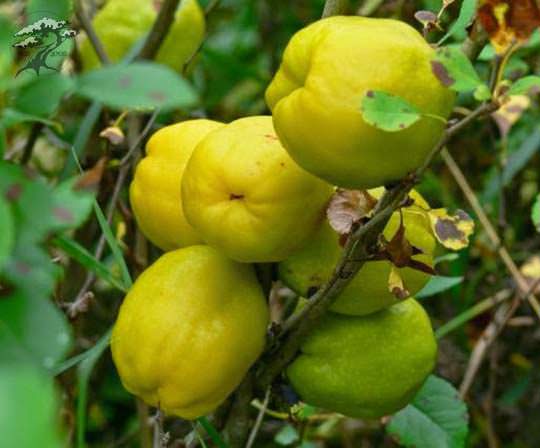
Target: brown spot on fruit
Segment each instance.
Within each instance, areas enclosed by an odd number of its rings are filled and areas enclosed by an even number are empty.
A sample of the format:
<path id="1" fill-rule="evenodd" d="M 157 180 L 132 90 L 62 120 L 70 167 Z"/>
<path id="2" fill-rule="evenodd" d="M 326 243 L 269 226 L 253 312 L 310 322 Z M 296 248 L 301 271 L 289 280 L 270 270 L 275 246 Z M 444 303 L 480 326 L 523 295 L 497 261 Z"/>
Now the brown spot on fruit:
<path id="1" fill-rule="evenodd" d="M 229 200 L 242 200 L 244 197 L 244 195 L 239 195 L 232 193 L 229 196 Z"/>

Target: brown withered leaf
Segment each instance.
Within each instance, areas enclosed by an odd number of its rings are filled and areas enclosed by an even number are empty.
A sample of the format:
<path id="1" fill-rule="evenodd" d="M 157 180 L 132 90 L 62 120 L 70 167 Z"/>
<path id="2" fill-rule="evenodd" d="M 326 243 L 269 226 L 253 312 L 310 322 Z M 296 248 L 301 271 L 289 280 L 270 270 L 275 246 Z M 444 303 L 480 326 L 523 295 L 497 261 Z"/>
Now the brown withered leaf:
<path id="1" fill-rule="evenodd" d="M 346 235 L 351 232 L 352 227 L 363 218 L 369 215 L 377 203 L 377 200 L 366 191 L 338 189 L 334 194 L 331 199 L 327 209 L 327 215 L 330 225 L 335 231 L 341 235 Z"/>
<path id="2" fill-rule="evenodd" d="M 89 170 L 85 171 L 80 177 L 75 184 L 74 189 L 79 190 L 96 191 L 98 186 L 100 182 L 106 166 L 107 159 L 104 157 L 98 161 L 94 167 Z"/>
<path id="3" fill-rule="evenodd" d="M 99 136 L 108 140 L 112 145 L 117 146 L 121 144 L 125 141 L 125 136 L 123 132 L 119 127 L 115 126 L 111 126 L 106 128 L 100 132 Z"/>
<path id="4" fill-rule="evenodd" d="M 400 274 L 398 269 L 394 266 L 392 266 L 390 272 L 388 280 L 388 287 L 390 292 L 397 298 L 403 300 L 410 296 L 410 292 L 407 289 Z"/>
<path id="5" fill-rule="evenodd" d="M 402 218 L 401 216 L 400 226 L 390 241 L 385 246 L 390 259 L 394 265 L 401 268 L 407 266 L 411 260 L 413 253 L 413 248 L 405 236 L 405 229 Z"/>
<path id="6" fill-rule="evenodd" d="M 480 22 L 488 34 L 491 42 L 498 54 L 504 54 L 513 44 L 526 41 L 531 35 L 536 28 L 540 26 L 540 10 L 535 0 L 481 0 L 478 9 L 477 16 Z"/>
<path id="7" fill-rule="evenodd" d="M 457 210 L 455 215 L 449 215 L 446 209 L 443 208 L 439 209 L 433 209 L 428 212 L 432 231 L 437 240 L 446 248 L 454 250 L 459 250 L 468 246 L 469 242 L 469 238 L 472 234 L 474 230 L 474 222 L 468 214 L 462 210 Z"/>
<path id="8" fill-rule="evenodd" d="M 498 127 L 502 137 L 506 137 L 512 127 L 520 118 L 525 110 L 529 108 L 532 100 L 526 95 L 515 95 L 508 97 L 508 99 L 497 111 L 492 114 L 492 116 Z"/>

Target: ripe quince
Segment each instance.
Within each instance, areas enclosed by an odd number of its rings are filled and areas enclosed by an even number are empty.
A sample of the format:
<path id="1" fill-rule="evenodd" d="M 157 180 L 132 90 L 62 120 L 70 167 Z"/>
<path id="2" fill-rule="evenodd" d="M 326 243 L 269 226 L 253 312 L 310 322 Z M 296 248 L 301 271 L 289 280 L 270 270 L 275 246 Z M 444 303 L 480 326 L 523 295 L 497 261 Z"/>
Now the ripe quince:
<path id="1" fill-rule="evenodd" d="M 294 388 L 306 403 L 357 418 L 378 418 L 395 412 L 409 403 L 434 367 L 436 355 L 436 343 L 428 316 L 420 304 L 413 299 L 406 300 L 369 316 L 347 316 L 331 313 L 327 314 L 322 322 L 306 339 L 301 348 L 300 354 L 287 370 L 287 374 Z"/>
<path id="2" fill-rule="evenodd" d="M 208 134 L 196 147 L 186 167 L 182 181 L 182 200 L 186 218 L 206 243 L 220 249 L 229 257 L 240 262 L 270 262 L 283 260 L 308 241 L 322 221 L 326 205 L 333 191 L 333 187 L 300 168 L 282 147 L 273 129 L 271 116 L 257 116 L 239 119 Z"/>
<path id="3" fill-rule="evenodd" d="M 209 246 L 197 245 L 166 253 L 140 275 L 124 300 L 112 334 L 111 345 L 112 355 L 122 381 L 127 390 L 143 399 L 149 405 L 158 407 L 165 412 L 187 419 L 194 419 L 215 409 L 238 385 L 251 365 L 264 349 L 268 312 L 264 296 L 251 266 L 234 262 Z"/>
<path id="4" fill-rule="evenodd" d="M 386 132 L 370 125 L 363 120 L 360 109 L 361 101 L 368 91 L 377 90 L 400 96 L 423 112 L 446 118 L 452 110 L 454 94 L 442 85 L 433 73 L 431 63 L 436 53 L 417 31 L 405 23 L 397 20 L 348 16 L 335 16 L 317 21 L 296 33 L 286 47 L 281 65 L 266 92 L 266 101 L 272 111 L 276 132 L 293 159 L 306 170 L 340 187 L 364 189 L 384 185 L 401 178 L 421 165 L 440 136 L 445 125 L 440 121 L 425 117 L 409 128 L 398 132 Z"/>
<path id="5" fill-rule="evenodd" d="M 279 264 L 279 275 L 283 282 L 301 296 L 307 297 L 319 288 L 330 278 L 342 252 L 338 233 L 325 221 L 317 233 L 307 245 Z M 350 315 L 366 315 L 398 302 L 398 300 L 389 289 L 388 281 L 392 265 L 389 260 L 367 261 L 331 307 L 332 311 Z M 415 201 L 411 206 L 402 209 L 403 223 L 405 230 L 405 237 L 412 245 L 423 252 L 412 256 L 412 259 L 431 267 L 433 266 L 433 255 L 436 245 L 436 241 L 431 230 L 427 213 L 429 206 L 419 193 L 413 190 L 409 197 Z M 431 275 L 408 267 L 397 269 L 410 295 L 414 295 L 423 288 Z M 400 212 L 394 212 L 383 232 L 384 237 L 390 241 L 400 227 Z M 384 188 L 368 190 L 373 197 L 378 198 L 383 194 Z"/>
<path id="6" fill-rule="evenodd" d="M 129 50 L 149 31 L 157 16 L 156 2 L 152 0 L 108 0 L 104 7 L 96 14 L 93 20 L 93 27 L 111 61 L 118 62 L 126 56 Z M 197 0 L 182 0 L 176 13 L 174 21 L 157 54 L 156 61 L 169 66 L 176 71 L 180 71 L 188 60 L 195 52 L 202 42 L 205 32 L 205 21 L 204 14 Z M 89 40 L 85 39 L 81 44 L 81 58 L 84 70 L 98 68 L 101 64 Z"/>
<path id="7" fill-rule="evenodd" d="M 196 145 L 210 132 L 225 125 L 215 121 L 203 119 L 196 119 L 182 122 L 164 127 L 152 135 L 146 146 L 146 156 L 137 166 L 133 180 L 130 186 L 130 201 L 135 217 L 140 228 L 147 238 L 157 246 L 166 251 L 189 246 L 203 241 L 185 219 L 182 207 L 181 196 L 181 181 L 185 167 Z"/>

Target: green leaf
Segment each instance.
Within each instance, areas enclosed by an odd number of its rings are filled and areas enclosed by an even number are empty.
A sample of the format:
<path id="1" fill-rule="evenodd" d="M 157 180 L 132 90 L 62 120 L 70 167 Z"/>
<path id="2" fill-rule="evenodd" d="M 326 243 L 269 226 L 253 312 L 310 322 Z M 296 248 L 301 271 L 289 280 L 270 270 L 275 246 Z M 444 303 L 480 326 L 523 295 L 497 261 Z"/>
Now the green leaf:
<path id="1" fill-rule="evenodd" d="M 2 436 L 2 447 L 29 448 L 33 447 L 48 448 L 57 448 L 63 446 L 59 429 L 58 416 L 60 412 L 53 382 L 49 376 L 44 372 L 27 363 L 18 362 L 1 365 L 0 370 L 0 421 L 0 432 Z"/>
<path id="2" fill-rule="evenodd" d="M 540 232 L 540 195 L 538 195 L 533 205 L 531 212 L 531 218 L 535 227 L 538 232 Z"/>
<path id="3" fill-rule="evenodd" d="M 197 419 L 197 420 L 202 427 L 203 427 L 214 443 L 218 448 L 227 448 L 228 446 L 221 438 L 218 431 L 206 417 L 201 417 Z"/>
<path id="4" fill-rule="evenodd" d="M 52 216 L 54 230 L 60 230 L 70 228 L 75 228 L 81 225 L 87 219 L 93 208 L 94 200 L 94 195 L 86 191 L 76 189 L 76 183 L 78 179 L 76 176 L 62 183 L 54 189 Z"/>
<path id="5" fill-rule="evenodd" d="M 459 92 L 469 92 L 474 91 L 479 98 L 488 99 L 485 85 L 479 77 L 471 62 L 459 48 L 453 47 L 443 47 L 438 50 L 434 59 L 431 64 L 433 72 L 442 84 L 454 91 Z"/>
<path id="6" fill-rule="evenodd" d="M 373 126 L 389 132 L 394 132 L 403 130 L 411 126 L 419 120 L 422 116 L 419 110 L 402 98 L 382 91 L 375 91 L 369 90 L 362 99 L 360 108 L 364 121 Z"/>
<path id="7" fill-rule="evenodd" d="M 458 394 L 452 385 L 440 378 L 431 375 L 416 396 L 412 403 L 392 417 L 386 429 L 388 433 L 396 439 L 400 445 L 412 448 L 464 448 L 468 432 L 468 415 L 465 403 L 459 399 Z"/>
<path id="8" fill-rule="evenodd" d="M 291 445 L 296 442 L 300 440 L 300 436 L 294 427 L 288 424 L 283 426 L 280 431 L 276 434 L 274 438 L 274 442 L 282 446 L 286 446 Z"/>
<path id="9" fill-rule="evenodd" d="M 15 31 L 12 21 L 0 13 L 0 78 L 11 77 L 11 69 L 14 53 L 12 46 L 13 35 Z"/>
<path id="10" fill-rule="evenodd" d="M 0 273 L 7 259 L 13 250 L 15 234 L 14 221 L 9 204 L 6 201 L 1 195 L 0 198 Z"/>
<path id="11" fill-rule="evenodd" d="M 39 366 L 47 369 L 51 368 L 64 358 L 71 347 L 71 333 L 70 328 L 63 314 L 37 289 L 30 295 L 18 291 L 0 300 L 0 330 L 0 355 L 0 359 L 11 359 L 10 353 L 18 351 L 24 354 L 25 358 L 33 360 Z"/>
<path id="12" fill-rule="evenodd" d="M 39 122 L 56 129 L 61 132 L 62 130 L 62 126 L 59 122 L 50 120 L 37 115 L 24 113 L 10 108 L 5 108 L 2 112 L 0 116 L 0 127 L 7 129 L 11 127 L 22 123 L 29 122 Z"/>
<path id="13" fill-rule="evenodd" d="M 528 164 L 531 159 L 540 149 L 540 129 L 536 129 L 528 136 L 518 149 L 509 156 L 503 171 L 503 181 L 504 185 L 508 185 L 519 171 L 520 171 Z"/>
<path id="14" fill-rule="evenodd" d="M 432 276 L 424 288 L 414 296 L 419 299 L 420 299 L 432 296 L 453 288 L 453 287 L 462 283 L 465 278 L 462 277 Z"/>
<path id="15" fill-rule="evenodd" d="M 120 267 L 125 288 L 128 289 L 132 286 L 132 279 L 127 265 L 123 256 L 122 251 L 118 244 L 108 223 L 106 218 L 96 200 L 94 202 L 94 211 L 97 217 L 101 229 L 117 263 Z"/>
<path id="16" fill-rule="evenodd" d="M 52 240 L 54 244 L 83 266 L 107 282 L 112 286 L 123 292 L 127 291 L 124 285 L 112 275 L 109 268 L 95 258 L 95 257 L 76 241 L 66 236 L 60 236 Z"/>
<path id="17" fill-rule="evenodd" d="M 476 0 L 463 0 L 459 14 L 457 19 L 452 25 L 446 35 L 439 41 L 437 45 L 441 45 L 450 37 L 460 33 L 463 33 L 470 24 L 474 18 L 476 11 Z"/>
<path id="18" fill-rule="evenodd" d="M 49 17 L 58 20 L 65 20 L 69 19 L 71 10 L 71 0 L 29 0 L 26 9 L 26 16 L 28 17 L 27 24 L 43 17 Z"/>
<path id="19" fill-rule="evenodd" d="M 57 73 L 47 75 L 43 75 L 36 77 L 17 91 L 14 104 L 16 109 L 21 112 L 42 117 L 49 117 L 56 109 L 61 99 L 69 90 L 73 88 L 74 83 L 72 79 Z"/>
<path id="20" fill-rule="evenodd" d="M 517 80 L 510 88 L 507 93 L 507 95 L 519 95 L 526 94 L 531 92 L 536 93 L 540 92 L 540 76 L 530 75 Z"/>
<path id="21" fill-rule="evenodd" d="M 190 84 L 169 68 L 155 63 L 138 62 L 128 65 L 113 65 L 89 72 L 78 79 L 76 92 L 81 95 L 93 101 L 99 101 L 111 107 L 121 109 L 134 109 L 145 110 L 159 108 L 164 110 L 176 108 L 193 106 L 197 100 L 197 96 Z"/>

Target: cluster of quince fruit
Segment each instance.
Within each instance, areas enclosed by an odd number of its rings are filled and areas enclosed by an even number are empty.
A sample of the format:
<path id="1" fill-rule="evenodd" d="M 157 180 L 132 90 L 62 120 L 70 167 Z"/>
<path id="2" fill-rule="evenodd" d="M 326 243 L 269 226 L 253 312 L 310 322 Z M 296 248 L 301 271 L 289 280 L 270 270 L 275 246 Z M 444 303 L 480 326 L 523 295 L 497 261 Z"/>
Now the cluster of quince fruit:
<path id="1" fill-rule="evenodd" d="M 265 95 L 273 116 L 246 117 L 226 124 L 206 119 L 189 120 L 162 128 L 148 140 L 146 157 L 138 164 L 130 190 L 130 200 L 138 225 L 149 240 L 166 252 L 139 277 L 123 302 L 112 336 L 112 354 L 124 386 L 131 392 L 164 411 L 190 420 L 215 410 L 237 386 L 264 349 L 269 319 L 267 304 L 252 263 L 278 263 L 279 278 L 304 300 L 330 278 L 342 251 L 339 235 L 328 224 L 325 212 L 336 186 L 368 190 L 371 197 L 380 198 L 385 186 L 419 167 L 442 132 L 443 124 L 424 118 L 409 129 L 390 134 L 363 121 L 359 103 L 368 90 L 375 89 L 401 96 L 425 113 L 448 117 L 454 101 L 453 94 L 438 82 L 429 65 L 434 51 L 412 27 L 394 20 L 339 16 L 319 20 L 296 33 L 287 46 L 280 66 Z M 310 404 L 355 417 L 377 418 L 396 411 L 408 403 L 434 367 L 437 348 L 428 315 L 414 298 L 398 299 L 389 291 L 387 280 L 392 266 L 389 260 L 368 261 L 335 302 L 319 327 L 303 340 L 299 354 L 285 373 L 300 397 Z M 389 241 L 404 226 L 406 239 L 417 249 L 413 258 L 432 267 L 435 243 L 425 211 L 430 207 L 418 193 L 412 191 L 408 205 L 393 214 L 383 234 Z M 421 289 L 430 275 L 405 266 L 399 271 L 412 296 Z"/>

